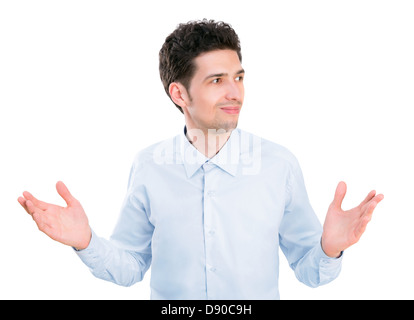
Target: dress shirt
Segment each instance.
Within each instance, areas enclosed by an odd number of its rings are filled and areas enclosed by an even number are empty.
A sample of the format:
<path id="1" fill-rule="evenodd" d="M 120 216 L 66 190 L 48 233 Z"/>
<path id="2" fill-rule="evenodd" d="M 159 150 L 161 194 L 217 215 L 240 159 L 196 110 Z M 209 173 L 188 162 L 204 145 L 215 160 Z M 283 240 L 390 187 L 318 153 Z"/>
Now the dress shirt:
<path id="1" fill-rule="evenodd" d="M 129 178 L 127 193 L 121 209 L 119 219 L 110 240 L 99 238 L 93 230 L 89 247 L 76 253 L 96 277 L 114 282 L 120 285 L 129 286 L 143 279 L 145 273 L 151 265 L 151 299 L 279 299 L 278 281 L 279 271 L 279 246 L 286 257 L 298 280 L 313 288 L 325 284 L 336 278 L 340 272 L 342 257 L 337 259 L 326 256 L 320 245 L 322 227 L 309 202 L 301 170 L 297 160 L 286 148 L 236 128 L 221 150 L 211 159 L 206 158 L 186 138 L 185 132 L 173 138 L 144 149 L 135 158 Z"/>

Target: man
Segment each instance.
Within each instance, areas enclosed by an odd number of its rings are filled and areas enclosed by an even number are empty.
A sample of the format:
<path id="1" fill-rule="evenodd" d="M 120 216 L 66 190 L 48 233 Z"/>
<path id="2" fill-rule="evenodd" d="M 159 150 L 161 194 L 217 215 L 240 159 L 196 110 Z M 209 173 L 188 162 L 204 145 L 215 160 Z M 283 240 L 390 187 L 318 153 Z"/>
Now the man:
<path id="1" fill-rule="evenodd" d="M 340 207 L 346 192 L 346 183 L 339 183 L 322 228 L 309 203 L 300 167 L 295 157 L 285 148 L 238 129 L 237 125 L 244 97 L 242 58 L 238 36 L 227 23 L 203 20 L 180 25 L 166 40 L 160 52 L 160 76 L 167 93 L 178 109 L 184 114 L 185 126 L 183 133 L 171 139 L 152 146 L 140 152 L 133 163 L 126 195 L 117 224 L 110 241 L 98 237 L 90 228 L 87 217 L 79 201 L 74 198 L 62 182 L 57 182 L 56 189 L 68 205 L 64 208 L 38 200 L 27 191 L 17 200 L 33 218 L 39 229 L 55 240 L 72 247 L 95 276 L 122 285 L 129 286 L 141 280 L 148 268 L 152 266 L 151 295 L 153 299 L 279 299 L 278 283 L 279 245 L 299 280 L 312 287 L 325 284 L 336 278 L 340 271 L 343 251 L 358 241 L 370 220 L 376 205 L 384 198 L 373 190 L 358 207 L 345 212 Z"/>

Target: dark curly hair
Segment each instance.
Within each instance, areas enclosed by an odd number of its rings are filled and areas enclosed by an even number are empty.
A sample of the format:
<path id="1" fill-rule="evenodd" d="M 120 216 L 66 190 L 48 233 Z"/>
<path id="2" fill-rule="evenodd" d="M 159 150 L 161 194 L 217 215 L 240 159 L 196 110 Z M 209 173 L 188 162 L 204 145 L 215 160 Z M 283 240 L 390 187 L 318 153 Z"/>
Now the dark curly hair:
<path id="1" fill-rule="evenodd" d="M 241 62 L 242 59 L 240 41 L 234 29 L 227 23 L 204 19 L 200 21 L 193 21 L 183 24 L 179 24 L 175 31 L 167 37 L 159 53 L 159 68 L 161 80 L 168 96 L 170 96 L 169 91 L 169 85 L 174 82 L 180 82 L 188 91 L 191 80 L 194 75 L 195 71 L 194 59 L 203 53 L 221 49 L 228 49 L 236 51 Z M 178 109 L 183 113 L 182 108 L 175 104 Z"/>

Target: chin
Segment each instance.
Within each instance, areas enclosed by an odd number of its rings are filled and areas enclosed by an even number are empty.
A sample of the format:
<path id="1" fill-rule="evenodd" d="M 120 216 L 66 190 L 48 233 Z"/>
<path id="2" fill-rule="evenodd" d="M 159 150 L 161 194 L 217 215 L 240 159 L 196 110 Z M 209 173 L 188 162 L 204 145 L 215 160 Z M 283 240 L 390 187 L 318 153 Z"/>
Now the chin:
<path id="1" fill-rule="evenodd" d="M 227 132 L 231 131 L 237 128 L 238 122 L 239 121 L 233 121 L 229 122 L 224 122 L 220 124 L 215 128 L 218 132 L 218 130 L 223 130 Z"/>

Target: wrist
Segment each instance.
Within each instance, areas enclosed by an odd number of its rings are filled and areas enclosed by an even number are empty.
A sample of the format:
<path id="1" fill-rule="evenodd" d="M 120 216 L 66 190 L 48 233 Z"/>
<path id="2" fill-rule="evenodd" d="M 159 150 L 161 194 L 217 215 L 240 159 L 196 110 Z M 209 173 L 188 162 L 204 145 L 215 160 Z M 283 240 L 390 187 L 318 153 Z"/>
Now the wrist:
<path id="1" fill-rule="evenodd" d="M 341 257 L 342 253 L 342 251 L 336 252 L 326 252 L 322 247 L 322 249 L 326 255 L 327 256 L 330 258 L 337 258 Z"/>
<path id="2" fill-rule="evenodd" d="M 90 227 L 88 229 L 88 234 L 85 238 L 85 240 L 79 243 L 72 247 L 77 251 L 80 251 L 86 249 L 89 245 L 92 237 L 92 233 Z"/>
<path id="3" fill-rule="evenodd" d="M 337 258 L 341 257 L 341 256 L 343 252 L 342 250 L 337 250 L 333 248 L 329 248 L 329 246 L 324 246 L 323 237 L 321 239 L 321 246 L 322 250 L 325 254 L 327 256 L 331 258 Z"/>

